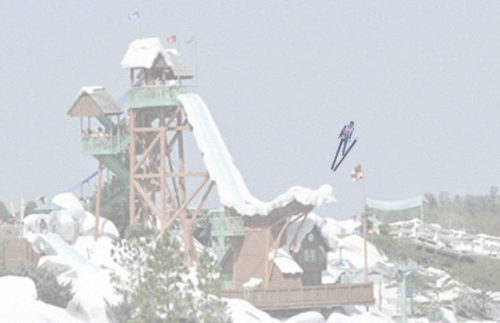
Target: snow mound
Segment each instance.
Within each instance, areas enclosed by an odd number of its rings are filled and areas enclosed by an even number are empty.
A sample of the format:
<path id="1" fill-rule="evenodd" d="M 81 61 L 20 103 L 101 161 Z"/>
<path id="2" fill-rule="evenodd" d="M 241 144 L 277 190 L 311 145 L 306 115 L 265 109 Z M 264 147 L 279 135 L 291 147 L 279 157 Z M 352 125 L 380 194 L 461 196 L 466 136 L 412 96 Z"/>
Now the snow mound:
<path id="1" fill-rule="evenodd" d="M 357 314 L 349 315 L 341 314 L 343 313 L 334 312 L 328 317 L 327 323 L 349 323 L 353 322 L 360 323 L 383 323 L 394 322 L 390 318 L 379 315 L 374 313 L 366 312 Z"/>
<path id="2" fill-rule="evenodd" d="M 269 260 L 274 260 L 274 262 L 280 271 L 281 273 L 288 274 L 299 274 L 304 273 L 302 269 L 286 250 L 280 247 L 276 252 L 276 257 L 275 254 L 275 250 L 271 251 L 268 256 L 269 256 Z"/>
<path id="3" fill-rule="evenodd" d="M 63 208 L 62 210 L 53 211 L 48 214 L 30 214 L 24 220 L 24 231 L 25 235 L 31 233 L 50 232 L 55 233 L 61 237 L 67 242 L 71 244 L 75 242 L 78 237 L 84 235 L 94 235 L 95 220 L 95 216 L 85 210 L 77 198 L 71 193 L 57 194 L 53 199 L 53 203 Z M 107 236 L 113 238 L 119 237 L 119 232 L 113 222 L 100 216 L 99 223 L 99 236 Z M 41 225 L 44 221 L 45 225 Z"/>
<path id="4" fill-rule="evenodd" d="M 0 322 L 10 323 L 25 322 L 48 323 L 75 323 L 82 322 L 69 315 L 65 309 L 50 305 L 36 300 L 37 296 L 35 285 L 31 279 L 24 277 L 8 276 L 0 277 Z"/>
<path id="5" fill-rule="evenodd" d="M 350 235 L 343 238 L 339 241 L 337 250 L 333 253 L 335 258 L 347 260 L 351 264 L 357 269 L 361 269 L 364 268 L 364 242 L 363 238 L 357 235 Z M 387 258 L 378 251 L 378 249 L 369 242 L 367 242 L 368 267 L 374 267 L 377 263 L 381 263 L 386 264 Z"/>
<path id="6" fill-rule="evenodd" d="M 225 298 L 223 299 L 228 305 L 228 311 L 230 314 L 233 322 L 257 323 L 261 322 L 270 323 L 279 323 L 280 321 L 271 317 L 270 315 L 265 312 L 258 309 L 245 300 L 237 299 L 229 299 Z"/>
<path id="7" fill-rule="evenodd" d="M 320 313 L 312 311 L 308 311 L 310 312 L 304 312 L 294 316 L 285 321 L 285 323 L 325 323 L 325 319 L 324 318 Z"/>
<path id="8" fill-rule="evenodd" d="M 119 232 L 114 223 L 107 219 L 103 217 L 99 217 L 99 236 L 107 236 L 113 238 L 119 238 Z M 94 236 L 95 220 L 96 216 L 89 212 L 85 212 L 85 215 L 81 223 L 80 230 L 80 235 L 87 236 Z"/>
<path id="9" fill-rule="evenodd" d="M 37 296 L 36 288 L 34 283 L 31 279 L 26 277 L 10 276 L 4 276 L 0 278 L 0 298 L 1 302 L 8 301 L 8 299 L 25 300 L 36 300 Z"/>
<path id="10" fill-rule="evenodd" d="M 66 210 L 70 213 L 76 216 L 82 217 L 83 218 L 85 211 L 84 207 L 82 205 L 78 199 L 74 194 L 70 193 L 62 193 L 57 195 L 52 199 L 52 203 L 53 203 L 61 207 Z"/>

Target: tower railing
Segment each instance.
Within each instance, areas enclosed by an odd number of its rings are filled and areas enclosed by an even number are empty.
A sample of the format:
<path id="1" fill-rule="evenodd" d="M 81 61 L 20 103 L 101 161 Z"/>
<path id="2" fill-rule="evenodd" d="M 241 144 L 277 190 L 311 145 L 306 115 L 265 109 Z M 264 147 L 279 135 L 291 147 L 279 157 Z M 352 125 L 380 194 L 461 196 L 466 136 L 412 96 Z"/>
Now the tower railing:
<path id="1" fill-rule="evenodd" d="M 90 135 L 82 136 L 82 150 L 83 154 L 88 155 L 101 155 L 114 154 L 118 153 L 124 149 L 128 144 L 130 140 L 130 136 L 127 134 L 114 135 L 102 134 L 98 134 L 94 135 Z"/>
<path id="2" fill-rule="evenodd" d="M 229 298 L 241 298 L 246 300 L 258 308 L 265 310 L 272 310 L 316 308 L 340 306 L 345 305 L 369 305 L 374 304 L 375 300 L 373 294 L 373 282 L 366 283 L 344 284 L 329 284 L 314 286 L 308 286 L 300 288 L 263 288 L 236 290 L 225 290 L 221 292 L 221 296 Z"/>
<path id="3" fill-rule="evenodd" d="M 160 106 L 177 106 L 181 103 L 176 99 L 177 95 L 189 92 L 193 92 L 197 88 L 193 86 L 178 85 L 170 86 L 166 84 L 160 84 L 158 85 L 145 86 L 130 88 L 129 99 L 129 108 L 140 108 Z"/>

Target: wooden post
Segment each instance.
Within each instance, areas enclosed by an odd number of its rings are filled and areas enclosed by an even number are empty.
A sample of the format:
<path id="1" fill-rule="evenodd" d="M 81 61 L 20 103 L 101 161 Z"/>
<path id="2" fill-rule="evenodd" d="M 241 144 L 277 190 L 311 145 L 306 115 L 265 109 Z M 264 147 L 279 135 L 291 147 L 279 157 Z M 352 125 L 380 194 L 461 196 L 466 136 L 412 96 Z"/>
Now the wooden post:
<path id="1" fill-rule="evenodd" d="M 165 116 L 165 110 L 163 109 L 161 110 L 160 123 L 161 128 L 160 135 L 161 135 L 160 140 L 160 173 L 161 177 L 160 180 L 160 184 L 161 214 L 162 219 L 160 219 L 163 227 L 166 220 L 166 170 L 165 166 L 166 144 L 166 139 Z M 161 231 L 163 232 L 164 227 Z"/>
<path id="2" fill-rule="evenodd" d="M 94 240 L 97 241 L 99 233 L 99 220 L 101 208 L 101 203 L 102 183 L 103 161 L 102 156 L 99 156 L 99 162 L 97 190 L 96 207 L 95 221 L 94 236 Z"/>
<path id="3" fill-rule="evenodd" d="M 135 147 L 136 147 L 135 136 L 135 113 L 133 109 L 129 109 L 129 114 L 130 139 L 129 158 L 129 168 L 130 172 L 129 187 L 129 219 L 130 225 L 136 225 L 135 210 L 135 189 L 133 184 L 135 180 L 133 176 L 134 174 L 135 163 L 136 155 L 135 157 L 136 152 Z"/>
<path id="4" fill-rule="evenodd" d="M 381 280 L 379 282 L 379 311 L 383 310 L 382 309 L 382 289 L 383 283 L 382 285 L 383 277 L 381 277 Z"/>
<path id="5" fill-rule="evenodd" d="M 264 272 L 265 276 L 264 283 L 264 288 L 268 288 L 269 286 L 269 282 L 266 278 L 268 271 L 270 271 L 270 267 L 269 256 L 271 245 L 271 229 L 266 227 L 265 232 L 265 255 Z"/>
<path id="6" fill-rule="evenodd" d="M 363 229 L 364 249 L 364 281 L 368 283 L 368 263 L 367 254 L 366 227 L 366 190 L 365 177 L 364 174 L 362 179 L 363 185 L 363 210 L 362 214 L 363 220 Z"/>

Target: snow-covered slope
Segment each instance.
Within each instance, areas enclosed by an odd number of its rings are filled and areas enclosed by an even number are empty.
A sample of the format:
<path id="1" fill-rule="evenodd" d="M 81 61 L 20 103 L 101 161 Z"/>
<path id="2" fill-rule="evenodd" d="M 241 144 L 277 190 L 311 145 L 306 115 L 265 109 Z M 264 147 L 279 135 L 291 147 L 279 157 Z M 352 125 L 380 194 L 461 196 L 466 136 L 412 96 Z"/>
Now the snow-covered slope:
<path id="1" fill-rule="evenodd" d="M 334 201 L 333 192 L 330 185 L 324 185 L 315 190 L 297 186 L 291 188 L 286 192 L 269 202 L 263 202 L 254 197 L 249 191 L 240 172 L 236 167 L 207 106 L 199 95 L 190 93 L 178 95 L 178 99 L 182 102 L 189 122 L 193 128 L 193 133 L 198 147 L 202 153 L 210 178 L 216 182 L 219 197 L 222 204 L 227 207 L 235 210 L 238 214 L 247 216 L 260 215 L 268 215 L 274 210 L 285 207 L 295 202 L 305 210 L 321 204 Z"/>
<path id="2" fill-rule="evenodd" d="M 0 322 L 5 323 L 20 323 L 24 322 L 43 323 L 81 323 L 83 322 L 73 317 L 64 309 L 54 306 L 45 303 L 37 300 L 37 294 L 34 282 L 30 279 L 25 277 L 8 276 L 0 277 Z"/>

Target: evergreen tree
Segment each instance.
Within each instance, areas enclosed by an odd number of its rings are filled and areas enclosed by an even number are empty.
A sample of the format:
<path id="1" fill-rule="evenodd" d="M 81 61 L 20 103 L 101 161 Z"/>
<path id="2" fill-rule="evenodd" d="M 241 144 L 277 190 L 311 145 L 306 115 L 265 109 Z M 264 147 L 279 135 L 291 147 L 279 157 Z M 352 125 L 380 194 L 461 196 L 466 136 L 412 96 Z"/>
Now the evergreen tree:
<path id="1" fill-rule="evenodd" d="M 184 262 L 184 253 L 178 240 L 165 233 L 162 237 L 155 240 L 142 237 L 136 237 L 129 241 L 123 240 L 117 244 L 114 260 L 127 271 L 126 278 L 112 273 L 112 283 L 117 294 L 121 295 L 122 299 L 118 304 L 107 304 L 107 314 L 112 322 L 128 323 L 149 322 L 153 323 L 160 322 L 229 322 L 225 304 L 216 295 L 220 292 L 221 280 L 216 260 L 207 253 L 201 254 L 195 274 L 199 283 L 195 286 L 190 278 L 189 271 Z"/>
<path id="2" fill-rule="evenodd" d="M 193 287 L 191 281 L 187 279 L 188 270 L 184 262 L 184 254 L 181 250 L 180 243 L 175 239 L 171 239 L 170 235 L 166 234 L 157 240 L 153 247 L 149 248 L 144 273 L 144 278 L 133 298 L 134 301 L 139 305 L 140 321 L 152 322 L 161 321 L 195 321 L 195 314 L 193 304 L 193 297 L 192 293 Z"/>
<path id="3" fill-rule="evenodd" d="M 7 208 L 4 203 L 0 201 L 0 221 L 4 221 L 4 222 L 11 218 L 11 216 Z"/>
<path id="4" fill-rule="evenodd" d="M 196 268 L 197 286 L 201 293 L 201 296 L 198 300 L 198 318 L 203 322 L 230 322 L 230 319 L 227 313 L 227 304 L 218 297 L 222 288 L 222 282 L 221 269 L 216 259 L 206 251 L 205 251 L 200 254 Z"/>
<path id="5" fill-rule="evenodd" d="M 36 209 L 37 205 L 34 201 L 28 201 L 25 207 L 24 211 L 24 215 L 26 216 L 30 214 L 34 213 L 34 209 Z"/>
<path id="6" fill-rule="evenodd" d="M 127 240 L 114 240 L 114 248 L 112 252 L 113 261 L 126 270 L 126 276 L 124 277 L 114 272 L 111 273 L 111 282 L 116 293 L 122 297 L 118 304 L 111 304 L 106 301 L 107 305 L 107 314 L 110 320 L 115 323 L 125 323 L 132 322 L 137 313 L 136 306 L 132 301 L 132 296 L 134 292 L 138 287 L 142 280 L 142 266 L 145 260 L 146 248 L 151 241 L 151 237 L 144 237 L 140 239 L 134 239 L 134 242 Z"/>

